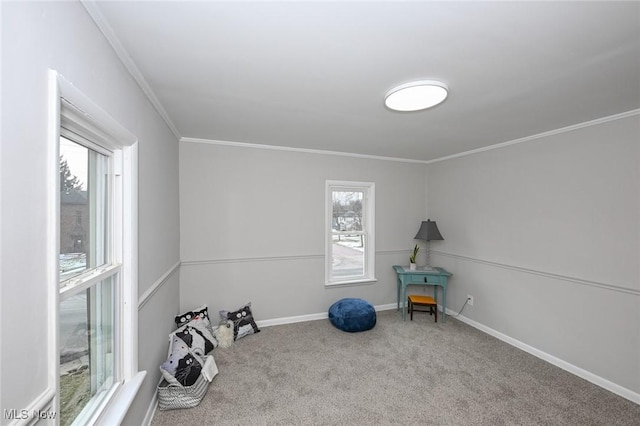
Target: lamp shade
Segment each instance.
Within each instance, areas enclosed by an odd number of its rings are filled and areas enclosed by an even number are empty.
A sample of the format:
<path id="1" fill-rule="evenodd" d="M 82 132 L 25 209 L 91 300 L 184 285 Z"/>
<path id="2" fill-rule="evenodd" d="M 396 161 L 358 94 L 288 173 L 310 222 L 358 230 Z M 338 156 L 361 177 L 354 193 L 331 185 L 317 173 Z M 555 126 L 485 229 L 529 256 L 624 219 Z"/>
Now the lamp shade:
<path id="1" fill-rule="evenodd" d="M 435 221 L 430 221 L 429 219 L 426 221 L 422 221 L 420 228 L 414 239 L 424 240 L 428 241 L 435 240 L 444 240 L 439 230 Z"/>

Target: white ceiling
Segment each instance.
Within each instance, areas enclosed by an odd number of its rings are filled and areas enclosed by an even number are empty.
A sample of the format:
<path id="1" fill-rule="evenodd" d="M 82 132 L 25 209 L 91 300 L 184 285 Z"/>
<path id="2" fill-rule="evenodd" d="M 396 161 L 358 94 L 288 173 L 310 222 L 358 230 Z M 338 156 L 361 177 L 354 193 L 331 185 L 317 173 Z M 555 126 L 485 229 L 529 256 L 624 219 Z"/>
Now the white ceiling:
<path id="1" fill-rule="evenodd" d="M 141 85 L 147 88 L 178 136 L 421 160 L 430 160 L 546 132 L 640 108 L 640 2 L 267 2 L 235 2 L 99 2 L 87 7 L 116 45 L 120 44 L 142 76 Z M 415 79 L 440 79 L 450 87 L 449 97 L 443 104 L 423 112 L 394 113 L 383 106 L 383 95 L 394 86 Z"/>

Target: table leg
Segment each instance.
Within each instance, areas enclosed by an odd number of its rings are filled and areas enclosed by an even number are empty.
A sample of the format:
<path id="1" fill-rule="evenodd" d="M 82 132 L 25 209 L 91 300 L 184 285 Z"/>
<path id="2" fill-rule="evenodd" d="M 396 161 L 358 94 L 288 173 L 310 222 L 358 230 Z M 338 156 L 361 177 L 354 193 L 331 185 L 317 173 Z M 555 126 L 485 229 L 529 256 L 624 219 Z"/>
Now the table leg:
<path id="1" fill-rule="evenodd" d="M 446 286 L 443 286 L 442 289 L 443 297 L 443 301 L 442 305 L 443 307 L 442 318 L 442 322 L 445 323 L 446 323 Z"/>
<path id="2" fill-rule="evenodd" d="M 436 303 L 436 305 L 435 309 L 437 312 L 438 308 L 438 285 L 434 285 L 433 287 L 434 299 Z"/>
<path id="3" fill-rule="evenodd" d="M 403 284 L 402 287 L 402 320 L 405 321 L 406 319 L 406 284 Z"/>
<path id="4" fill-rule="evenodd" d="M 400 297 L 401 285 L 401 281 L 399 277 L 397 279 L 397 310 L 399 310 L 400 306 Z"/>

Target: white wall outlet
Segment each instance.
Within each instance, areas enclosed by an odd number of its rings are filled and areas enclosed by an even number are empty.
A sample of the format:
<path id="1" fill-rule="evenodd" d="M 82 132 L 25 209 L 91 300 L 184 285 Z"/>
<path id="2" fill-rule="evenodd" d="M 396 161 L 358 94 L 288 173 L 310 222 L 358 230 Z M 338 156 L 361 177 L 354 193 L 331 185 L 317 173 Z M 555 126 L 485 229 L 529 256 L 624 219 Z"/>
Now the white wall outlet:
<path id="1" fill-rule="evenodd" d="M 473 296 L 471 295 L 467 295 L 468 304 L 469 306 L 473 306 L 474 300 Z"/>

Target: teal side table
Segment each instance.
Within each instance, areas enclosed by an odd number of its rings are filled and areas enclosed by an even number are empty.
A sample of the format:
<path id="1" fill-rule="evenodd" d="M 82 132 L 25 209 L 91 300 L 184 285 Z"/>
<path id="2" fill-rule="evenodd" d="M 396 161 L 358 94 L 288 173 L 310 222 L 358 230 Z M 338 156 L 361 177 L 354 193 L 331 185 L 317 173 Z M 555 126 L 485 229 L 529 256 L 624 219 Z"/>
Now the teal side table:
<path id="1" fill-rule="evenodd" d="M 404 267 L 399 265 L 394 265 L 393 267 L 397 275 L 398 310 L 402 302 L 402 321 L 406 320 L 406 287 L 409 285 L 427 285 L 434 286 L 434 298 L 438 303 L 438 286 L 442 288 L 442 308 L 443 306 L 442 316 L 443 322 L 446 322 L 446 292 L 448 279 L 452 274 L 440 267 L 436 267 L 431 270 L 426 270 L 422 268 L 418 268 L 412 271 L 408 267 Z"/>

